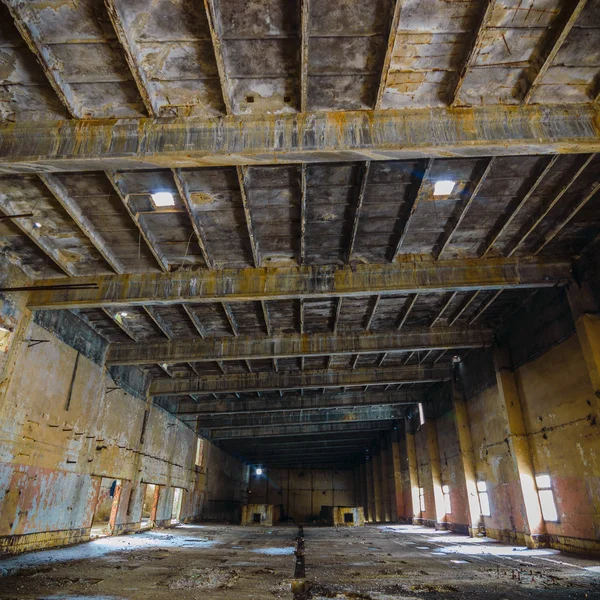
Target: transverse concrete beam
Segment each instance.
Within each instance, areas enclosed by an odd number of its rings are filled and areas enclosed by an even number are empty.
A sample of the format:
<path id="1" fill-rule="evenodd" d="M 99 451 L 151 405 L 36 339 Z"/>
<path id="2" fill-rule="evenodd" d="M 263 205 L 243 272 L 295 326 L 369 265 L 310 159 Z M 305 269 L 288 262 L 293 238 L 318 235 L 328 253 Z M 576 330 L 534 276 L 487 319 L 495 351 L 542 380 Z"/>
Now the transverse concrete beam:
<path id="1" fill-rule="evenodd" d="M 389 430 L 394 426 L 395 420 L 378 420 L 361 422 L 347 421 L 339 423 L 317 424 L 311 424 L 272 426 L 262 426 L 216 430 L 209 436 L 213 440 L 239 439 L 252 438 L 266 438 L 275 436 L 280 437 L 311 435 L 317 434 L 322 435 L 341 432 L 371 432 Z"/>
<path id="2" fill-rule="evenodd" d="M 415 293 L 457 291 L 474 291 L 478 289 L 523 288 L 547 287 L 568 283 L 571 279 L 571 265 L 567 262 L 513 257 L 509 258 L 430 261 L 406 261 L 389 264 L 370 264 L 351 267 L 318 266 L 275 268 L 254 268 L 237 270 L 183 271 L 172 273 L 154 273 L 78 278 L 78 282 L 96 283 L 99 289 L 51 290 L 34 291 L 30 294 L 29 307 L 35 309 L 53 309 L 152 304 L 167 304 L 191 302 L 224 302 L 368 295 L 403 292 L 408 294 Z M 48 285 L 52 280 L 40 280 L 37 285 Z"/>
<path id="3" fill-rule="evenodd" d="M 203 416 L 197 420 L 200 427 L 212 430 L 227 429 L 237 427 L 270 426 L 325 423 L 375 421 L 383 419 L 398 419 L 404 417 L 404 411 L 401 405 L 390 405 L 388 406 L 362 407 L 355 408 L 313 409 L 304 411 L 281 413 L 248 414 L 209 416 Z M 197 422 L 195 417 L 186 419 L 180 416 L 180 420 L 184 422 Z"/>
<path id="4" fill-rule="evenodd" d="M 384 405 L 413 404 L 420 401 L 422 395 L 418 390 L 409 389 L 404 390 L 377 392 L 354 392 L 321 394 L 289 395 L 274 398 L 222 399 L 197 402 L 180 401 L 176 414 L 180 416 L 199 415 L 227 415 L 249 413 L 288 412 L 301 411 L 309 409 L 336 408 Z"/>
<path id="5" fill-rule="evenodd" d="M 421 351 L 492 346 L 493 338 L 492 330 L 451 328 L 440 327 L 432 329 L 405 329 L 401 331 L 353 332 L 284 335 L 258 338 L 251 336 L 242 336 L 227 338 L 194 338 L 166 341 L 148 342 L 142 345 L 127 343 L 110 344 L 106 365 L 139 365 L 160 362 L 172 364 L 176 363 L 224 360 L 268 359 L 306 356 L 321 356 L 359 353 L 365 354 L 400 351 Z"/>
<path id="6" fill-rule="evenodd" d="M 363 161 L 456 156 L 493 156 L 531 154 L 579 153 L 600 151 L 600 107 L 592 104 L 542 106 L 538 105 L 362 111 L 279 114 L 229 115 L 221 118 L 72 120 L 55 123 L 30 122 L 5 124 L 0 129 L 0 173 L 93 170 L 172 168 L 225 165 L 270 164 L 285 162 Z"/>
<path id="7" fill-rule="evenodd" d="M 450 378 L 450 371 L 448 367 L 437 365 L 435 367 L 412 365 L 392 368 L 372 368 L 364 370 L 306 371 L 281 371 L 276 373 L 262 372 L 234 374 L 219 376 L 206 376 L 198 378 L 153 379 L 150 388 L 150 396 L 171 396 L 204 393 L 229 393 L 255 391 L 273 391 L 289 389 L 309 389 L 396 383 L 418 383 L 444 381 Z"/>

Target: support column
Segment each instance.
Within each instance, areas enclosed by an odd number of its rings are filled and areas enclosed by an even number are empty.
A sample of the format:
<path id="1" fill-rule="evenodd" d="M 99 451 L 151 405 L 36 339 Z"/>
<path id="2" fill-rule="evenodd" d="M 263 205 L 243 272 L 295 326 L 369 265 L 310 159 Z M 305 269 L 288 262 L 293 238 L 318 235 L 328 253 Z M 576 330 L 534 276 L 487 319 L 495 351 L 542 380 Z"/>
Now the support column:
<path id="1" fill-rule="evenodd" d="M 375 522 L 375 504 L 374 493 L 373 470 L 373 457 L 369 456 L 365 464 L 365 470 L 367 487 L 368 507 L 368 522 Z"/>
<path id="2" fill-rule="evenodd" d="M 354 470 L 354 484 L 355 488 L 354 501 L 354 506 L 361 506 L 361 499 L 360 470 L 360 466 L 356 466 Z"/>
<path id="3" fill-rule="evenodd" d="M 510 359 L 507 349 L 495 347 L 494 352 L 494 359 L 499 396 L 506 419 L 506 438 L 518 477 L 525 509 L 525 543 L 529 548 L 539 546 L 545 533 L 545 524 L 543 520 L 535 480 L 528 435 L 526 430 L 515 376 L 510 367 Z"/>
<path id="4" fill-rule="evenodd" d="M 410 481 L 412 505 L 412 518 L 413 522 L 421 517 L 419 498 L 419 486 L 415 439 L 412 426 L 412 419 L 405 419 L 405 438 L 408 461 L 409 477 Z"/>
<path id="5" fill-rule="evenodd" d="M 441 465 L 436 424 L 435 420 L 431 418 L 427 418 L 423 426 L 425 433 L 433 490 L 434 495 L 435 525 L 436 528 L 446 528 L 445 511 L 442 489 L 441 472 Z"/>
<path id="6" fill-rule="evenodd" d="M 373 454 L 372 459 L 373 482 L 374 500 L 374 522 L 381 522 L 383 518 L 382 511 L 381 481 L 381 470 L 380 449 L 378 446 L 376 450 Z"/>
<path id="7" fill-rule="evenodd" d="M 577 334 L 587 367 L 596 395 L 600 398 L 600 310 L 588 282 L 584 281 L 580 284 L 573 283 L 567 287 L 567 295 L 576 328 Z"/>
<path id="8" fill-rule="evenodd" d="M 391 447 L 391 477 L 390 481 L 392 492 L 392 501 L 395 508 L 392 512 L 395 513 L 395 521 L 401 521 L 406 515 L 404 501 L 401 473 L 400 454 L 400 443 L 398 440 L 399 429 L 392 434 Z"/>
<path id="9" fill-rule="evenodd" d="M 462 383 L 459 377 L 459 372 L 457 368 L 452 381 L 452 394 L 456 428 L 459 445 L 461 462 L 468 504 L 469 520 L 469 534 L 472 538 L 478 533 L 481 522 L 481 512 L 476 483 L 475 457 L 474 453 L 466 403 Z"/>
<path id="10" fill-rule="evenodd" d="M 381 491 L 381 504 L 382 510 L 381 517 L 383 522 L 391 522 L 390 492 L 389 481 L 388 450 L 389 446 L 387 438 L 382 441 L 379 455 L 380 461 Z"/>
<path id="11" fill-rule="evenodd" d="M 363 461 L 359 466 L 359 484 L 361 489 L 360 498 L 360 502 L 359 506 L 362 506 L 364 511 L 365 516 L 365 520 L 367 520 L 368 514 L 368 491 L 366 477 L 365 467 L 365 463 Z"/>

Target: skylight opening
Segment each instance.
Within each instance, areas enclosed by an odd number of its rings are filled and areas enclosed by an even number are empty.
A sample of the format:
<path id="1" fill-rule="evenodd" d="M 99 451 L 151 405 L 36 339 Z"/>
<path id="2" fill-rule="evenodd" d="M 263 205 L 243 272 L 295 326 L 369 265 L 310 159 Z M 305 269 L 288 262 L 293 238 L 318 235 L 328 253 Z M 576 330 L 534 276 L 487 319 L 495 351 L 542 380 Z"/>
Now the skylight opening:
<path id="1" fill-rule="evenodd" d="M 170 207 L 175 205 L 173 194 L 169 192 L 158 192 L 151 195 L 154 205 L 158 208 L 166 207 Z"/>
<path id="2" fill-rule="evenodd" d="M 434 190 L 434 196 L 447 196 L 451 194 L 455 186 L 456 182 L 449 180 L 440 180 L 435 183 Z"/>

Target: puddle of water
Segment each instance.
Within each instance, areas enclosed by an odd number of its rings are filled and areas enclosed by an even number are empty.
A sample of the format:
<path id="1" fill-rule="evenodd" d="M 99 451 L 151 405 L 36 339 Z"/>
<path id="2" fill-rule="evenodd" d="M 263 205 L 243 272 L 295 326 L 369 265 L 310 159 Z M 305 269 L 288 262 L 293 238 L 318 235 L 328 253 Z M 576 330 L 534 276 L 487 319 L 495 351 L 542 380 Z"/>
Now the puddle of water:
<path id="1" fill-rule="evenodd" d="M 33 567 L 38 567 L 48 564 L 84 559 L 98 558 L 114 552 L 141 550 L 155 548 L 184 547 L 189 546 L 191 540 L 175 535 L 151 531 L 140 534 L 118 536 L 101 538 L 74 546 L 66 548 L 61 548 L 29 553 L 13 557 L 0 561 L 0 577 L 11 575 L 24 568 Z M 197 542 L 194 538 L 193 548 L 206 548 L 214 546 L 216 542 L 200 538 Z"/>
<path id="2" fill-rule="evenodd" d="M 465 560 L 452 560 L 449 562 L 453 563 L 458 564 L 469 564 L 469 561 Z"/>
<path id="3" fill-rule="evenodd" d="M 113 596 L 103 596 L 94 595 L 90 596 L 76 595 L 53 595 L 51 596 L 45 596 L 40 598 L 40 600 L 122 600 L 117 597 Z"/>
<path id="4" fill-rule="evenodd" d="M 252 552 L 272 556 L 281 556 L 294 554 L 295 547 L 276 547 L 272 548 L 261 548 L 252 550 Z"/>
<path id="5" fill-rule="evenodd" d="M 599 573 L 600 573 L 600 566 L 591 566 L 589 567 L 585 567 L 585 570 L 588 571 Z"/>
<path id="6" fill-rule="evenodd" d="M 432 549 L 428 546 L 418 546 L 415 548 L 422 550 L 427 550 Z"/>
<path id="7" fill-rule="evenodd" d="M 528 549 L 525 547 L 514 547 L 498 543 L 487 543 L 485 544 L 461 544 L 453 546 L 444 547 L 436 550 L 432 555 L 445 555 L 452 554 L 475 555 L 484 555 L 507 556 L 520 558 L 526 556 L 533 557 L 559 554 L 559 550 L 545 549 Z"/>

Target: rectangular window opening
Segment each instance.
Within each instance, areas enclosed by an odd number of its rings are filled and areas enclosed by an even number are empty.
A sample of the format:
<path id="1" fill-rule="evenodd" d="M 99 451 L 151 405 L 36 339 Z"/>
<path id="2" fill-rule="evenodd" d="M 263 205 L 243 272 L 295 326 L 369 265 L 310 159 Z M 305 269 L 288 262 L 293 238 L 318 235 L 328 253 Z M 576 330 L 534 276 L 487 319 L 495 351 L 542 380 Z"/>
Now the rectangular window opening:
<path id="1" fill-rule="evenodd" d="M 444 502 L 445 510 L 445 514 L 449 515 L 452 513 L 451 504 L 450 494 L 450 490 L 448 485 L 443 485 L 442 488 Z"/>
<path id="2" fill-rule="evenodd" d="M 420 511 L 424 513 L 426 509 L 425 504 L 425 499 L 424 488 L 420 487 L 419 490 L 419 497 Z"/>
<path id="3" fill-rule="evenodd" d="M 197 443 L 196 454 L 195 464 L 198 468 L 202 466 L 203 455 L 204 449 L 204 441 L 202 438 L 198 437 L 197 439 Z"/>
<path id="4" fill-rule="evenodd" d="M 487 485 L 485 481 L 477 481 L 477 487 L 479 498 L 481 514 L 483 516 L 491 516 L 491 512 L 488 493 L 487 490 Z"/>
<path id="5" fill-rule="evenodd" d="M 554 522 L 558 522 L 558 516 L 553 491 L 551 487 L 551 480 L 550 475 L 546 474 L 542 475 L 538 475 L 535 479 L 538 490 L 538 494 L 543 517 L 545 521 Z"/>

